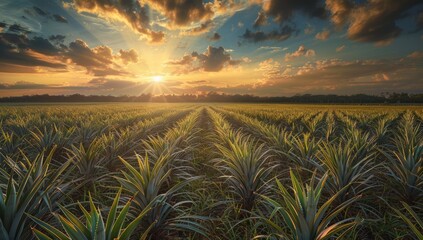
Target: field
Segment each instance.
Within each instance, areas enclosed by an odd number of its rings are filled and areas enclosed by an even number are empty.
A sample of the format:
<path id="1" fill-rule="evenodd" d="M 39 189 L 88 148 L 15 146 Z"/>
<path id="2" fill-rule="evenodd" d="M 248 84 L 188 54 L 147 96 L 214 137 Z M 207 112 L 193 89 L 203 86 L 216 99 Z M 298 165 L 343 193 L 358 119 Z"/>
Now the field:
<path id="1" fill-rule="evenodd" d="M 156 104 L 121 103 L 117 104 L 60 104 L 0 105 L 0 239 L 222 239 L 410 239 L 423 239 L 423 108 L 416 106 L 367 106 L 246 104 Z"/>

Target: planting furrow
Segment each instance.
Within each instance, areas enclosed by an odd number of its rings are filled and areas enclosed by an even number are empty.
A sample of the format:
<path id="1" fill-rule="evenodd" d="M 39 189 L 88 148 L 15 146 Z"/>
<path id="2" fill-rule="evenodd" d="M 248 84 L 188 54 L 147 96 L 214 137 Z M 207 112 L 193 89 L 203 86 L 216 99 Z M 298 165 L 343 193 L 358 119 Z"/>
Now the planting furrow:
<path id="1" fill-rule="evenodd" d="M 259 196 L 268 195 L 271 188 L 270 180 L 272 176 L 272 171 L 275 165 L 271 161 L 269 150 L 264 149 L 264 144 L 259 143 L 251 137 L 233 129 L 229 123 L 224 119 L 222 115 L 213 110 L 209 109 L 209 113 L 215 128 L 216 136 L 216 146 L 219 157 L 214 160 L 215 168 L 220 172 L 228 191 L 225 198 L 229 200 L 221 203 L 226 205 L 226 209 L 222 214 L 227 216 L 221 219 L 221 225 L 216 226 L 220 231 L 224 231 L 228 234 L 233 234 L 246 239 L 251 238 L 257 233 L 250 228 L 255 221 L 249 219 L 250 213 L 260 206 Z"/>

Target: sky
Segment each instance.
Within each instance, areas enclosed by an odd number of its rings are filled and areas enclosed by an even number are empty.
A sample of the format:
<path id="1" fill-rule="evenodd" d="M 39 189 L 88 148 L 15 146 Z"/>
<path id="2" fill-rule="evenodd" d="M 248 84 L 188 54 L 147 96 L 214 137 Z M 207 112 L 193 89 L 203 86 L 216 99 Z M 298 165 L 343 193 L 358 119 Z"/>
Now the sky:
<path id="1" fill-rule="evenodd" d="M 387 92 L 423 93 L 423 0 L 147 0 L 1 0 L 0 5 L 0 97 L 41 94 L 129 95 L 152 94 L 203 94 L 209 92 L 232 94 L 251 94 L 261 96 L 290 96 L 298 94 L 331 94 L 348 95 L 361 93 L 378 95 Z"/>

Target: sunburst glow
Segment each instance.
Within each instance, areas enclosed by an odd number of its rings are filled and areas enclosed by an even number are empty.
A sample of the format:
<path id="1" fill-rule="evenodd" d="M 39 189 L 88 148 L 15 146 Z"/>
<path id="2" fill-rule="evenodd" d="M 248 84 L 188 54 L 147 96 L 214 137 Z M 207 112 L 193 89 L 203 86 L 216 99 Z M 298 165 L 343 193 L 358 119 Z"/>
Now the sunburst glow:
<path id="1" fill-rule="evenodd" d="M 155 75 L 157 76 L 152 76 L 152 81 L 156 83 L 159 83 L 163 81 L 164 77 L 160 75 Z"/>

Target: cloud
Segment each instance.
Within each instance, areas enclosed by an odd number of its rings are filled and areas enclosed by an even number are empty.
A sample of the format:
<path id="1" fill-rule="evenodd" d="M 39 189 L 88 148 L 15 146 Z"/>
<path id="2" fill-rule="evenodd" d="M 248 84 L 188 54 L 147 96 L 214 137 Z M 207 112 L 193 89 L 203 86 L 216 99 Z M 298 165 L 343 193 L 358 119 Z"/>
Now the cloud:
<path id="1" fill-rule="evenodd" d="M 330 32 L 328 29 L 324 29 L 324 30 L 320 32 L 315 35 L 315 38 L 319 40 L 324 41 L 328 39 L 331 33 Z"/>
<path id="2" fill-rule="evenodd" d="M 45 11 L 39 8 L 40 7 L 33 6 L 33 10 L 36 11 L 34 12 L 41 16 L 45 16 L 44 17 L 48 16 L 48 12 Z"/>
<path id="3" fill-rule="evenodd" d="M 119 52 L 119 56 L 123 62 L 124 64 L 133 63 L 137 63 L 138 61 L 138 53 L 133 49 L 129 50 L 120 50 Z"/>
<path id="4" fill-rule="evenodd" d="M 245 60 L 233 60 L 230 54 L 222 47 L 218 47 L 208 46 L 207 50 L 203 53 L 193 52 L 192 54 L 183 56 L 181 59 L 177 60 L 169 61 L 168 64 L 171 65 L 178 65 L 185 66 L 185 69 L 180 69 L 175 73 L 184 73 L 196 71 L 214 72 L 218 72 L 225 68 L 225 67 L 230 66 L 237 65 L 243 62 Z"/>
<path id="5" fill-rule="evenodd" d="M 224 48 L 222 47 L 214 48 L 216 47 L 209 46 L 206 52 L 200 54 L 196 52 L 193 52 L 192 55 L 194 57 L 200 62 L 200 68 L 207 72 L 217 72 L 222 70 L 225 66 L 226 65 L 235 65 L 239 63 L 240 62 L 236 60 L 232 60 L 230 54 L 226 52 Z"/>
<path id="6" fill-rule="evenodd" d="M 97 14 L 105 18 L 117 20 L 125 23 L 137 32 L 144 36 L 152 42 L 162 42 L 165 38 L 163 31 L 154 31 L 151 26 L 149 15 L 153 15 L 157 21 L 155 22 L 158 26 L 173 30 L 178 29 L 184 30 L 181 34 L 190 35 L 197 35 L 207 32 L 211 29 L 213 21 L 218 17 L 232 15 L 238 11 L 242 10 L 251 5 L 250 1 L 240 0 L 216 0 L 212 1 L 194 0 L 99 0 L 73 0 L 72 6 L 79 11 Z"/>
<path id="7" fill-rule="evenodd" d="M 66 65 L 61 62 L 58 56 L 60 50 L 52 44 L 46 39 L 39 37 L 35 37 L 31 39 L 24 35 L 12 33 L 0 33 L 0 71 L 5 72 L 13 72 L 13 69 L 21 69 L 21 71 L 29 72 L 31 70 L 24 67 L 46 67 L 60 69 L 65 69 Z M 16 66 L 21 66 L 20 68 L 16 68 Z"/>
<path id="8" fill-rule="evenodd" d="M 18 33 L 27 34 L 32 32 L 28 29 L 18 24 L 13 24 L 9 26 L 8 31 Z"/>
<path id="9" fill-rule="evenodd" d="M 340 61 L 342 60 L 330 59 L 332 60 L 317 61 L 309 66 L 309 71 L 300 73 L 291 76 L 292 81 L 296 81 L 299 84 L 310 83 L 310 89 L 314 88 L 322 90 L 324 89 L 344 94 L 350 90 L 356 93 L 380 93 L 380 91 L 393 91 L 404 90 L 409 91 L 418 86 L 421 88 L 422 83 L 418 83 L 414 80 L 423 72 L 414 68 L 418 66 L 410 61 L 405 62 L 382 60 Z M 416 69 L 413 71 L 409 70 Z"/>
<path id="10" fill-rule="evenodd" d="M 10 90 L 27 89 L 41 89 L 50 88 L 50 85 L 23 81 L 18 81 L 18 82 L 11 84 L 4 84 L 0 83 L 0 90 Z"/>
<path id="11" fill-rule="evenodd" d="M 217 41 L 221 39 L 221 35 L 220 34 L 216 32 L 216 33 L 213 34 L 209 39 L 212 41 Z"/>
<path id="12" fill-rule="evenodd" d="M 193 56 L 191 55 L 186 55 L 181 58 L 182 59 L 177 60 L 173 60 L 168 62 L 167 63 L 171 65 L 188 65 L 190 64 L 195 60 Z"/>
<path id="13" fill-rule="evenodd" d="M 4 31 L 3 30 L 7 27 L 7 24 L 3 22 L 0 22 L 0 33 Z"/>
<path id="14" fill-rule="evenodd" d="M 343 46 L 340 46 L 336 48 L 336 52 L 340 52 L 344 50 L 346 46 L 345 45 L 341 45 Z"/>
<path id="15" fill-rule="evenodd" d="M 181 26 L 185 26 L 189 25 L 194 22 L 209 21 L 214 14 L 212 7 L 213 7 L 213 3 L 205 3 L 201 0 L 144 0 L 150 6 L 158 11 L 169 19 L 171 25 Z"/>
<path id="16" fill-rule="evenodd" d="M 273 40 L 274 41 L 282 41 L 286 40 L 292 36 L 294 34 L 298 31 L 288 25 L 284 25 L 280 30 L 274 30 L 270 32 L 256 31 L 254 32 L 248 29 L 247 28 L 245 32 L 241 37 L 247 41 L 257 43 L 257 42 Z"/>
<path id="17" fill-rule="evenodd" d="M 75 40 L 68 45 L 64 45 L 65 36 L 61 35 L 52 35 L 48 39 L 37 36 L 30 38 L 26 35 L 9 32 L 4 33 L 0 32 L 0 72 L 36 72 L 40 70 L 39 67 L 45 67 L 62 71 L 66 71 L 67 65 L 72 63 L 86 69 L 88 73 L 96 76 L 119 75 L 128 75 L 129 73 L 124 70 L 120 63 L 126 64 L 138 62 L 138 53 L 134 50 L 120 50 L 118 54 L 114 54 L 111 48 L 107 46 L 99 46 L 91 48 L 82 40 Z"/>
<path id="18" fill-rule="evenodd" d="M 315 51 L 312 49 L 307 49 L 304 45 L 300 45 L 298 49 L 295 52 L 291 53 L 287 53 L 285 56 L 285 61 L 290 61 L 296 58 L 304 56 L 307 57 L 312 57 L 316 55 Z"/>
<path id="19" fill-rule="evenodd" d="M 51 35 L 49 38 L 49 40 L 55 43 L 63 43 L 66 37 L 63 35 L 58 34 L 56 35 Z"/>
<path id="20" fill-rule="evenodd" d="M 285 51 L 288 49 L 286 48 L 277 47 L 269 46 L 262 46 L 257 49 L 259 50 L 268 50 L 272 53 L 276 53 L 278 52 Z"/>
<path id="21" fill-rule="evenodd" d="M 108 90 L 108 91 L 112 90 L 140 88 L 144 88 L 146 85 L 139 82 L 119 79 L 111 79 L 103 77 L 97 77 L 89 81 L 85 84 L 78 85 L 58 84 L 42 84 L 31 82 L 23 81 L 19 81 L 14 83 L 8 84 L 0 84 L 0 90 L 10 90 L 15 89 L 13 90 L 23 89 L 21 90 L 39 89 L 74 90 L 86 91 L 97 90 Z"/>
<path id="22" fill-rule="evenodd" d="M 406 57 L 416 59 L 423 58 L 423 51 L 415 51 L 413 52 Z"/>
<path id="23" fill-rule="evenodd" d="M 353 7 L 353 4 L 351 0 L 326 0 L 326 7 L 330 13 L 330 17 L 335 26 L 340 27 L 344 25 L 347 21 Z"/>
<path id="24" fill-rule="evenodd" d="M 67 19 L 64 17 L 58 14 L 52 14 L 52 16 L 49 12 L 42 9 L 36 6 L 33 6 L 32 8 L 32 12 L 30 9 L 26 9 L 25 12 L 26 13 L 31 15 L 35 15 L 32 13 L 36 13 L 35 14 L 48 19 L 51 19 L 57 22 L 62 23 L 68 23 Z M 26 17 L 24 16 L 23 16 L 24 18 Z"/>
<path id="25" fill-rule="evenodd" d="M 378 73 L 376 74 L 371 78 L 375 81 L 373 82 L 378 82 L 389 81 L 390 79 L 390 77 L 386 74 L 382 73 Z"/>
<path id="26" fill-rule="evenodd" d="M 402 30 L 396 25 L 396 20 L 402 17 L 402 14 L 409 8 L 414 5 L 413 2 L 418 2 L 407 0 L 403 1 L 381 0 L 375 0 L 365 5 L 357 7 L 351 14 L 351 22 L 348 31 L 348 36 L 350 39 L 362 42 L 375 42 L 381 44 L 388 44 L 401 33 Z"/>
<path id="27" fill-rule="evenodd" d="M 273 16 L 277 22 L 283 22 L 291 19 L 295 11 L 296 12 L 300 12 L 310 17 L 314 17 L 322 19 L 326 18 L 326 13 L 325 8 L 321 1 L 311 0 L 268 0 L 263 2 L 262 7 L 264 11 L 267 15 Z"/>
<path id="28" fill-rule="evenodd" d="M 388 45 L 397 37 L 401 34 L 402 30 L 397 24 L 397 21 L 407 16 L 407 11 L 422 2 L 418 0 L 404 0 L 400 1 L 394 0 L 373 0 L 358 4 L 348 0 L 326 0 L 326 6 L 331 13 L 331 19 L 334 24 L 339 27 L 346 25 L 348 26 L 347 34 L 349 39 L 360 42 L 372 42 L 378 45 Z"/>
<path id="29" fill-rule="evenodd" d="M 126 64 L 130 62 L 134 62 L 138 60 L 138 56 L 135 50 L 125 51 L 121 50 L 118 55 L 114 55 L 112 50 L 110 47 L 103 45 L 91 48 L 83 40 L 77 39 L 69 44 L 68 48 L 64 55 L 68 59 L 73 63 L 80 66 L 84 67 L 87 71 L 87 72 L 96 76 L 119 75 L 128 75 L 128 72 L 122 70 L 121 66 L 113 60 L 120 59 Z"/>
<path id="30" fill-rule="evenodd" d="M 267 79 L 271 79 L 275 77 L 279 77 L 281 74 L 281 64 L 277 61 L 271 58 L 268 59 L 261 62 L 260 61 L 258 68 L 254 70 L 263 72 L 263 76 Z"/>
<path id="31" fill-rule="evenodd" d="M 146 85 L 138 82 L 125 80 L 110 79 L 101 77 L 90 80 L 88 83 L 79 85 L 70 85 L 61 83 L 59 84 L 43 84 L 31 82 L 21 81 L 9 84 L 4 84 L 0 83 L 0 90 L 40 90 L 44 89 L 55 90 L 57 91 L 62 90 L 76 92 L 87 92 L 95 91 L 98 95 L 99 91 L 106 92 L 124 90 L 132 90 L 136 89 L 137 91 L 145 89 Z"/>
<path id="32" fill-rule="evenodd" d="M 48 56 L 56 56 L 60 53 L 60 49 L 52 44 L 49 40 L 41 37 L 36 36 L 26 42 L 26 44 L 25 48 L 29 49 Z"/>
<path id="33" fill-rule="evenodd" d="M 182 32 L 182 35 L 190 35 L 194 36 L 203 34 L 209 32 L 210 30 L 214 25 L 212 21 L 208 21 L 203 23 L 202 23 L 198 26 L 194 27 Z"/>
<path id="34" fill-rule="evenodd" d="M 401 59 L 383 60 L 371 60 L 345 61 L 337 59 L 330 59 L 308 62 L 301 66 L 295 67 L 288 65 L 283 66 L 278 62 L 271 59 L 266 60 L 260 63 L 257 70 L 263 73 L 264 79 L 254 84 L 246 84 L 224 88 L 218 88 L 214 90 L 229 93 L 231 92 L 267 96 L 271 95 L 275 96 L 301 94 L 309 93 L 316 94 L 356 94 L 360 93 L 373 94 L 379 94 L 386 91 L 399 92 L 397 91 L 418 93 L 423 86 L 423 82 L 418 80 L 423 73 L 422 62 L 411 58 L 399 58 Z"/>
<path id="35" fill-rule="evenodd" d="M 90 0 L 73 0 L 74 7 L 79 11 L 94 13 L 99 15 L 105 18 L 115 19 L 125 23 L 137 32 L 141 34 L 145 37 L 152 43 L 158 43 L 164 41 L 164 33 L 160 31 L 154 31 L 151 29 L 149 16 L 147 14 L 147 8 L 141 5 L 139 1 L 130 0 L 118 1 Z"/>
<path id="36" fill-rule="evenodd" d="M 258 27 L 267 25 L 267 17 L 265 13 L 261 11 L 262 12 L 259 12 L 257 17 L 255 21 L 253 26 L 256 28 Z"/>
<path id="37" fill-rule="evenodd" d="M 64 17 L 60 15 L 56 14 L 55 15 L 54 13 L 53 18 L 56 22 L 64 23 L 68 23 L 67 19 Z"/>
<path id="38" fill-rule="evenodd" d="M 138 85 L 139 84 L 133 81 L 123 80 L 116 80 L 104 78 L 94 78 L 87 83 L 96 88 L 109 89 L 117 89 L 128 88 L 133 87 Z"/>
<path id="39" fill-rule="evenodd" d="M 423 73 L 422 62 L 410 57 L 398 58 L 400 59 L 382 60 L 370 60 L 347 61 L 336 59 L 328 59 L 309 62 L 296 67 L 284 64 L 273 59 L 262 61 L 255 70 L 262 72 L 264 78 L 250 84 L 232 84 L 223 87 L 214 85 L 208 80 L 187 81 L 183 84 L 178 83 L 171 89 L 175 93 L 192 93 L 213 91 L 234 94 L 251 94 L 265 96 L 275 96 L 301 94 L 344 94 L 348 95 L 361 93 L 372 94 L 379 94 L 385 91 L 418 93 L 423 86 L 423 82 L 418 81 Z M 122 95 L 123 94 L 138 94 L 142 92 L 147 92 L 148 84 L 119 79 L 95 78 L 85 85 L 75 86 L 37 84 L 28 82 L 20 82 L 12 84 L 0 84 L 0 89 L 55 89 L 62 89 L 68 91 L 74 91 L 86 93 Z"/>
<path id="40" fill-rule="evenodd" d="M 207 81 L 205 80 L 197 80 L 193 81 L 189 81 L 186 83 L 193 84 L 200 84 L 207 83 Z"/>

